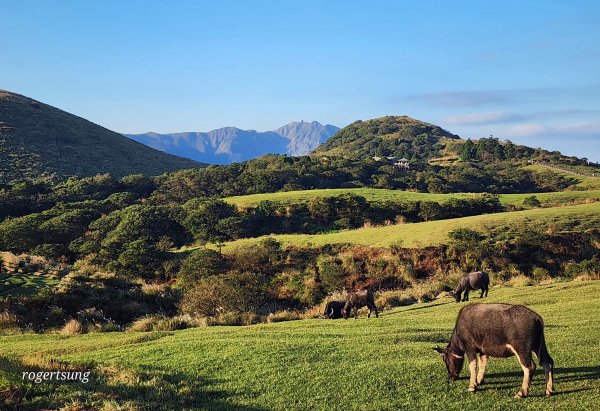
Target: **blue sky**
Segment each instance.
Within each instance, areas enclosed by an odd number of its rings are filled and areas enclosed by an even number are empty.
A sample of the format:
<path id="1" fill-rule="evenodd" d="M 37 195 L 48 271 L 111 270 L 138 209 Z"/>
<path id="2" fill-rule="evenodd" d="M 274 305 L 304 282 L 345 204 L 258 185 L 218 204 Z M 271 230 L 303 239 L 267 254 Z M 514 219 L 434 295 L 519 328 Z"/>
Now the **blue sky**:
<path id="1" fill-rule="evenodd" d="M 0 88 L 14 91 L 58 107 L 121 133 L 203 131 L 224 126 L 268 130 L 294 120 L 313 120 L 343 126 L 358 119 L 404 114 L 439 125 L 464 137 L 494 136 L 538 147 L 556 149 L 600 162 L 600 1 L 506 1 L 498 2 L 360 1 L 107 1 L 18 1 L 0 0 Z"/>

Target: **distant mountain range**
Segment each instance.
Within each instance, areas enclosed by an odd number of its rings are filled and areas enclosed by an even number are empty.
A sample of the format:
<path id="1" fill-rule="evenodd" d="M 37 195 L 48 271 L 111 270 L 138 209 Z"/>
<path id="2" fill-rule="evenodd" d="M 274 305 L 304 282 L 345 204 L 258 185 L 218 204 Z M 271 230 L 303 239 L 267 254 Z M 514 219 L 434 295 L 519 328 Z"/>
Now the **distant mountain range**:
<path id="1" fill-rule="evenodd" d="M 129 138 L 161 151 L 195 160 L 200 162 L 214 164 L 226 164 L 247 160 L 267 154 L 286 154 L 294 156 L 307 154 L 313 150 L 337 132 L 339 128 L 329 124 L 323 125 L 316 121 L 308 122 L 301 121 L 287 124 L 275 130 L 262 132 L 254 130 L 244 130 L 233 127 L 221 128 L 207 132 L 188 132 L 165 134 L 151 133 L 139 134 L 124 134 Z"/>
<path id="2" fill-rule="evenodd" d="M 141 144 L 77 116 L 24 96 L 0 89 L 0 184 L 12 181 L 10 180 L 36 178 L 42 176 L 53 176 L 60 179 L 71 176 L 92 176 L 98 174 L 109 173 L 116 178 L 131 174 L 157 175 L 172 171 L 206 166 L 189 159 L 167 154 Z"/>

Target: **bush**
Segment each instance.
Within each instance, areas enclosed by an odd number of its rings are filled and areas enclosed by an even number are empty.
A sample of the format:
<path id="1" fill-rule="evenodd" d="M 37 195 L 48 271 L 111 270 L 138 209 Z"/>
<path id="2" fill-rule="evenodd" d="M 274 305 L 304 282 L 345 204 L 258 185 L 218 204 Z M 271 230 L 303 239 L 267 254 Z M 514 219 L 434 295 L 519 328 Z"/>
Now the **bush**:
<path id="1" fill-rule="evenodd" d="M 529 207 L 536 208 L 534 207 L 539 207 L 541 206 L 541 202 L 539 201 L 535 195 L 531 196 L 529 196 L 524 199 L 523 204 L 524 206 Z"/>
<path id="2" fill-rule="evenodd" d="M 240 313 L 244 312 L 255 311 L 265 302 L 267 285 L 261 275 L 247 272 L 243 273 L 232 272 L 225 275 L 201 279 L 198 284 L 185 293 L 180 305 L 181 311 L 192 316 L 216 316 L 225 312 Z"/>
<path id="3" fill-rule="evenodd" d="M 317 260 L 317 269 L 324 291 L 329 293 L 342 290 L 344 286 L 344 272 L 341 265 L 341 261 L 337 258 L 326 256 L 320 256 Z"/>
<path id="4" fill-rule="evenodd" d="M 75 319 L 71 319 L 65 324 L 61 330 L 61 334 L 68 335 L 82 334 L 84 332 L 84 328 L 81 322 Z"/>
<path id="5" fill-rule="evenodd" d="M 168 317 L 160 315 L 150 315 L 136 319 L 127 329 L 127 331 L 136 332 L 163 331 L 171 331 L 184 329 L 192 327 L 198 326 L 198 322 L 188 316 L 184 316 Z"/>
<path id="6" fill-rule="evenodd" d="M 16 315 L 7 311 L 2 311 L 0 314 L 0 332 L 4 334 L 11 334 L 20 332 L 20 328 L 18 323 L 18 319 Z"/>
<path id="7" fill-rule="evenodd" d="M 534 267 L 532 271 L 532 276 L 534 280 L 539 282 L 540 281 L 547 279 L 550 277 L 550 273 L 546 269 L 539 267 Z"/>
<path id="8" fill-rule="evenodd" d="M 194 251 L 184 259 L 178 274 L 178 284 L 185 288 L 189 288 L 197 284 L 200 279 L 216 275 L 225 271 L 227 267 L 226 261 L 221 254 L 213 250 L 207 249 L 199 249 Z"/>
<path id="9" fill-rule="evenodd" d="M 564 271 L 566 276 L 570 278 L 583 277 L 591 279 L 600 279 L 600 260 L 596 255 L 590 259 L 584 260 L 578 263 L 571 263 L 567 265 Z"/>

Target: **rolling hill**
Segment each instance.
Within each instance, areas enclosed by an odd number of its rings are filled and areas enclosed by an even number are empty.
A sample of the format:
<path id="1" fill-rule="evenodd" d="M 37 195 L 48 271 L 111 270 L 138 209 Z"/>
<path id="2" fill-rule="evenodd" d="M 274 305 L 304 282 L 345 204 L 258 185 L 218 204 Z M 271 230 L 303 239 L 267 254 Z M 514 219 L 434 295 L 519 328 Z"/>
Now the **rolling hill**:
<path id="1" fill-rule="evenodd" d="M 198 161 L 213 164 L 226 164 L 247 160 L 269 154 L 305 155 L 332 136 L 339 128 L 328 124 L 322 125 L 316 121 L 308 122 L 301 121 L 287 124 L 275 130 L 262 132 L 254 130 L 244 130 L 234 127 L 228 127 L 217 129 L 207 132 L 189 132 L 165 134 L 152 133 L 138 134 L 125 134 L 129 138 L 164 152 L 186 157 Z"/>
<path id="2" fill-rule="evenodd" d="M 89 176 L 106 173 L 119 177 L 131 174 L 155 175 L 183 169 L 202 167 L 200 163 L 187 159 L 163 153 L 136 142 L 84 119 L 32 99 L 11 92 L 0 90 L 0 182 L 7 182 L 14 179 L 35 178 L 45 175 L 60 178 L 72 176 Z"/>
<path id="3" fill-rule="evenodd" d="M 343 156 L 351 158 L 369 158 L 375 156 L 385 156 L 430 158 L 443 156 L 446 140 L 459 140 L 459 137 L 435 125 L 420 121 L 407 116 L 387 116 L 365 121 L 357 121 L 342 129 L 313 152 L 316 155 L 329 156 Z"/>

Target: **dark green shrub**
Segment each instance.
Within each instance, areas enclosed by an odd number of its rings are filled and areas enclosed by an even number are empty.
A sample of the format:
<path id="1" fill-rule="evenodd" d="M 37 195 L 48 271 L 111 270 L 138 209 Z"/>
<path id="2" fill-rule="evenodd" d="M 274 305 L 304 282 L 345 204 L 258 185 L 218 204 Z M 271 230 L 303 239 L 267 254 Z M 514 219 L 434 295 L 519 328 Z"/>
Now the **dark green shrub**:
<path id="1" fill-rule="evenodd" d="M 184 288 L 189 288 L 197 284 L 200 279 L 224 273 L 227 268 L 227 263 L 221 254 L 213 250 L 203 248 L 191 252 L 182 262 L 178 275 L 178 284 Z"/>

